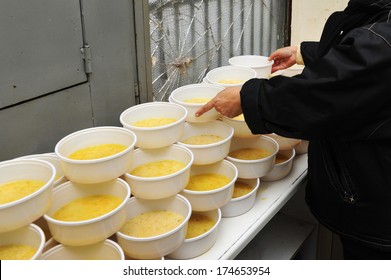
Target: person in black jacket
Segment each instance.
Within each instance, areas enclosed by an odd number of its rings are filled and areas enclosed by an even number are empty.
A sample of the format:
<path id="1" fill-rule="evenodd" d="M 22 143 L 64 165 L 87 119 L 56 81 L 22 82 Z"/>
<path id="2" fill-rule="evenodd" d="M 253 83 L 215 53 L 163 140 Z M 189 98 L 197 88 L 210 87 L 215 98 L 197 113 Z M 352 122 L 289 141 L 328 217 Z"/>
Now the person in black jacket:
<path id="1" fill-rule="evenodd" d="M 306 200 L 312 212 L 322 224 L 341 237 L 345 259 L 391 259 L 391 0 L 351 0 L 345 10 L 333 13 L 326 23 L 319 42 L 304 42 L 298 47 L 288 47 L 280 49 L 270 55 L 270 59 L 274 59 L 273 72 L 290 66 L 297 62 L 306 64 L 302 74 L 291 77 L 276 76 L 269 79 L 253 79 L 248 81 L 241 87 L 228 88 L 224 90 L 197 112 L 196 117 L 213 108 L 230 118 L 243 113 L 247 124 L 254 134 L 265 134 L 273 132 L 285 137 L 309 140 L 308 157 L 308 184 L 306 188 Z"/>

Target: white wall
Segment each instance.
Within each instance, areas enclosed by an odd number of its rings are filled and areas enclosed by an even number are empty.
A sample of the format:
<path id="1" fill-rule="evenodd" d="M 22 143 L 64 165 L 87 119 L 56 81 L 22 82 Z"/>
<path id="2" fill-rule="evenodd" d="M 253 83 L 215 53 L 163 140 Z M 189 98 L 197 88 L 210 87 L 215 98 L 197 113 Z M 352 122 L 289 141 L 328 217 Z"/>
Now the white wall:
<path id="1" fill-rule="evenodd" d="M 291 45 L 297 45 L 303 41 L 316 41 L 320 39 L 321 32 L 326 21 L 329 15 L 335 11 L 342 10 L 347 6 L 348 0 L 330 0 L 326 1 L 318 0 L 292 0 L 292 20 L 291 41 Z"/>

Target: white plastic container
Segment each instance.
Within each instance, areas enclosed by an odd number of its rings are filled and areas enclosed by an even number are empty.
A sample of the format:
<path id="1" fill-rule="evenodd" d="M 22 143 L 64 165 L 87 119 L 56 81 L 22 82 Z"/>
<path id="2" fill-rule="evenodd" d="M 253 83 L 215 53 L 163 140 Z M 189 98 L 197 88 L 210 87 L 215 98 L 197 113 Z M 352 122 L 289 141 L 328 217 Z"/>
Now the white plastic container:
<path id="1" fill-rule="evenodd" d="M 253 134 L 244 119 L 238 118 L 229 118 L 225 116 L 222 116 L 222 121 L 231 126 L 234 130 L 234 137 L 241 138 L 256 138 L 260 136 L 259 134 Z"/>
<path id="2" fill-rule="evenodd" d="M 250 68 L 246 67 L 242 67 L 229 65 L 230 66 L 224 66 L 215 68 L 211 70 L 206 74 L 206 78 L 209 83 L 222 86 L 226 88 L 227 87 L 241 86 L 247 81 L 253 78 L 258 77 L 256 71 Z M 230 81 L 228 80 L 237 81 L 237 83 L 227 83 L 223 81 Z"/>
<path id="3" fill-rule="evenodd" d="M 307 153 L 308 151 L 309 141 L 305 140 L 301 140 L 301 142 L 294 148 L 296 152 L 296 154 L 300 155 L 301 154 Z"/>
<path id="4" fill-rule="evenodd" d="M 255 70 L 257 74 L 257 78 L 266 78 L 266 79 L 270 78 L 272 66 L 274 62 L 275 61 L 270 61 L 269 62 L 268 57 L 264 56 L 254 55 L 241 55 L 239 56 L 231 57 L 228 61 L 230 65 L 236 66 L 247 67 L 251 68 Z"/>
<path id="5" fill-rule="evenodd" d="M 274 133 L 270 134 L 266 134 L 264 135 L 274 139 L 279 145 L 279 150 L 290 150 L 298 145 L 301 141 L 300 139 L 289 138 L 278 135 Z"/>
<path id="6" fill-rule="evenodd" d="M 291 172 L 294 158 L 296 153 L 295 154 L 295 149 L 291 148 L 293 149 L 287 150 L 280 150 L 277 154 L 282 154 L 289 158 L 285 161 L 280 163 L 275 163 L 272 170 L 265 176 L 261 179 L 264 181 L 276 181 L 281 179 L 287 176 Z"/>
<path id="7" fill-rule="evenodd" d="M 120 114 L 120 121 L 123 126 L 137 135 L 137 141 L 136 146 L 145 149 L 154 149 L 168 146 L 178 141 L 183 134 L 184 124 L 188 114 L 187 110 L 181 105 L 169 102 L 150 102 L 132 106 Z M 177 120 L 172 123 L 165 125 L 153 127 L 142 127 L 134 126 L 133 124 L 138 121 L 144 120 L 151 118 L 173 118 Z"/>
<path id="8" fill-rule="evenodd" d="M 197 124 L 186 123 L 183 138 L 177 143 L 187 148 L 192 152 L 194 156 L 194 160 L 193 164 L 200 165 L 211 164 L 222 160 L 228 155 L 231 141 L 234 131 L 232 127 L 220 121 L 215 121 L 207 123 Z M 194 144 L 188 144 L 181 142 L 192 136 L 197 136 L 199 135 L 214 135 L 222 137 L 223 139 L 219 141 L 214 143 L 198 145 Z"/>
<path id="9" fill-rule="evenodd" d="M 127 216 L 130 219 L 142 213 L 158 210 L 165 210 L 172 211 L 181 215 L 184 217 L 183 221 L 175 228 L 163 234 L 155 236 L 142 238 L 140 237 L 133 237 L 125 234 L 120 231 L 116 233 L 117 240 L 119 244 L 123 249 L 127 257 L 138 259 L 158 259 L 174 251 L 182 245 L 186 236 L 187 224 L 192 212 L 191 205 L 187 199 L 180 195 L 176 195 L 164 199 L 156 200 L 146 200 L 133 197 L 129 200 L 126 206 Z"/>
<path id="10" fill-rule="evenodd" d="M 13 160 L 2 162 L 0 164 L 0 184 L 6 183 L 18 180 L 39 180 L 45 182 L 43 186 L 34 192 L 17 200 L 0 205 L 0 233 L 14 230 L 21 227 L 29 225 L 43 215 L 49 208 L 52 202 L 53 190 L 53 184 L 56 172 L 54 166 L 48 162 L 34 159 L 22 159 L 18 160 Z"/>
<path id="11" fill-rule="evenodd" d="M 83 129 L 73 133 L 65 137 L 58 142 L 55 147 L 55 152 L 61 161 L 63 170 L 65 175 L 70 181 L 83 184 L 93 184 L 108 181 L 117 178 L 130 170 L 133 164 L 133 154 L 135 145 L 137 138 L 134 133 L 122 127 L 106 126 Z M 120 144 L 126 146 L 126 149 L 114 155 L 102 158 L 87 160 L 78 160 L 67 158 L 70 154 L 80 149 L 102 144 Z"/>

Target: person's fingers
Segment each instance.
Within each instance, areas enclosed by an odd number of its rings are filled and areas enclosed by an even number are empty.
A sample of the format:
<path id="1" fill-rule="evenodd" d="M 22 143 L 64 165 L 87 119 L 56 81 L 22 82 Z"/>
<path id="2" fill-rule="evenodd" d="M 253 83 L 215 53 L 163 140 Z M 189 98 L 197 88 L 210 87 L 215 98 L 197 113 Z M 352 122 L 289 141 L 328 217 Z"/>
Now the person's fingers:
<path id="1" fill-rule="evenodd" d="M 195 112 L 195 116 L 198 117 L 202 115 L 213 108 L 215 105 L 215 99 L 213 99 L 207 103 L 198 110 Z"/>

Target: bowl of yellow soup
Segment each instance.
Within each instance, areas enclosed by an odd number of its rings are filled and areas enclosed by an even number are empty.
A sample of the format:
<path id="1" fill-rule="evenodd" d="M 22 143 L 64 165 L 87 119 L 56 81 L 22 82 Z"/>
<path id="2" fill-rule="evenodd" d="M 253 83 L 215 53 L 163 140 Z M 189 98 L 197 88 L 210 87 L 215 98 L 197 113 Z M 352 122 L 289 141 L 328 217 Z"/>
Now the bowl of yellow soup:
<path id="1" fill-rule="evenodd" d="M 278 143 L 272 138 L 265 136 L 261 136 L 256 138 L 233 138 L 231 142 L 230 151 L 226 159 L 235 165 L 238 170 L 238 178 L 249 179 L 263 177 L 272 170 L 276 155 L 279 149 Z"/>
<path id="2" fill-rule="evenodd" d="M 222 217 L 226 218 L 238 216 L 243 214 L 247 212 L 254 206 L 256 199 L 257 191 L 260 185 L 260 179 L 258 178 L 250 179 L 246 179 L 238 178 L 235 183 L 234 192 L 230 201 L 225 205 L 221 207 Z"/>
<path id="3" fill-rule="evenodd" d="M 122 175 L 130 170 L 133 164 L 133 153 L 137 138 L 134 133 L 122 127 L 108 126 L 101 126 L 80 130 L 70 134 L 61 139 L 55 146 L 55 152 L 61 161 L 63 169 L 65 175 L 70 181 L 83 184 L 90 184 L 99 183 L 112 180 Z"/>
<path id="4" fill-rule="evenodd" d="M 195 112 L 208 102 L 214 98 L 218 93 L 224 89 L 224 86 L 209 84 L 202 83 L 200 84 L 193 84 L 182 86 L 176 89 L 170 94 L 169 101 L 173 103 L 179 104 L 186 108 L 188 112 L 186 119 L 186 121 L 191 123 L 198 122 L 208 122 L 216 120 L 221 117 L 221 114 L 217 112 L 214 108 L 199 117 L 195 117 Z"/>
<path id="5" fill-rule="evenodd" d="M 79 184 L 69 181 L 55 188 L 53 192 L 53 204 L 44 216 L 53 239 L 64 245 L 75 246 L 83 246 L 103 241 L 118 231 L 126 221 L 126 214 L 125 205 L 131 194 L 130 186 L 123 179 L 117 179 L 106 182 L 94 184 Z"/>
<path id="6" fill-rule="evenodd" d="M 115 242 L 109 239 L 104 240 L 90 245 L 80 246 L 66 246 L 62 244 L 59 244 L 49 249 L 43 253 L 39 259 L 42 260 L 124 260 L 125 256 L 123 251 L 121 247 Z"/>
<path id="7" fill-rule="evenodd" d="M 126 206 L 127 216 L 128 217 L 126 222 L 116 235 L 118 243 L 123 249 L 127 257 L 137 259 L 153 259 L 160 258 L 176 250 L 183 242 L 185 238 L 187 229 L 187 224 L 192 212 L 191 206 L 188 200 L 180 195 L 175 195 L 167 198 L 156 200 L 148 200 L 132 197 L 128 202 Z"/>
<path id="8" fill-rule="evenodd" d="M 247 81 L 253 78 L 256 78 L 257 74 L 255 70 L 247 67 L 234 66 L 230 65 L 228 66 L 224 66 L 215 68 L 209 71 L 206 75 L 206 79 L 209 83 L 222 86 L 226 88 L 227 87 L 241 86 Z"/>
<path id="9" fill-rule="evenodd" d="M 186 147 L 194 154 L 194 160 L 193 164 L 198 165 L 202 165 L 214 163 L 223 160 L 228 154 L 231 141 L 233 134 L 233 128 L 226 124 L 220 121 L 212 121 L 214 122 L 202 123 L 186 123 L 184 133 L 178 144 Z"/>
<path id="10" fill-rule="evenodd" d="M 244 115 L 240 114 L 239 116 L 233 118 L 229 118 L 225 116 L 222 117 L 222 121 L 224 122 L 230 126 L 234 129 L 234 137 L 242 137 L 246 138 L 249 137 L 258 137 L 261 135 L 257 134 L 253 134 L 245 121 Z"/>
<path id="11" fill-rule="evenodd" d="M 229 64 L 235 66 L 248 67 L 255 70 L 257 74 L 257 78 L 266 78 L 266 79 L 270 78 L 272 67 L 274 61 L 269 61 L 268 57 L 264 56 L 256 55 L 239 55 L 241 56 L 236 56 L 232 57 L 228 60 Z"/>
<path id="12" fill-rule="evenodd" d="M 207 211 L 219 208 L 228 203 L 232 196 L 234 188 L 234 183 L 238 177 L 238 172 L 235 166 L 227 160 L 223 160 L 219 162 L 207 165 L 194 165 L 191 167 L 190 180 L 186 187 L 181 193 L 185 197 L 189 200 L 194 211 Z"/>
<path id="13" fill-rule="evenodd" d="M 17 229 L 11 231 L 0 233 L 0 260 L 33 260 L 38 259 L 41 255 L 44 247 L 45 241 L 45 237 L 43 232 L 37 225 L 33 224 L 28 224 L 30 225 L 23 226 Z"/>
<path id="14" fill-rule="evenodd" d="M 125 174 L 125 179 L 132 188 L 132 194 L 136 197 L 146 199 L 162 199 L 176 194 L 184 189 L 189 180 L 190 173 L 190 169 L 193 163 L 194 159 L 193 153 L 187 148 L 178 144 L 174 144 L 167 147 L 156 149 L 136 149 L 134 155 L 135 161 L 134 168 Z"/>
<path id="15" fill-rule="evenodd" d="M 220 209 L 214 209 L 216 210 L 205 211 L 201 212 L 193 211 L 191 216 L 188 222 L 187 229 L 186 237 L 183 243 L 178 249 L 171 253 L 167 255 L 168 258 L 175 259 L 187 259 L 194 258 L 203 254 L 213 247 L 217 239 L 219 232 L 219 228 L 221 221 L 222 215 Z"/>
<path id="16" fill-rule="evenodd" d="M 120 114 L 120 121 L 123 126 L 137 135 L 137 141 L 136 146 L 145 149 L 154 149 L 168 146 L 178 141 L 183 134 L 184 124 L 188 114 L 187 110 L 181 105 L 169 102 L 150 102 L 132 106 Z"/>
<path id="17" fill-rule="evenodd" d="M 52 202 L 53 188 L 53 184 L 56 172 L 54 166 L 48 162 L 34 159 L 20 159 L 0 162 L 0 232 L 10 231 L 30 224 L 43 215 L 49 208 Z"/>
<path id="18" fill-rule="evenodd" d="M 287 176 L 291 172 L 293 164 L 293 160 L 296 154 L 295 149 L 291 149 L 289 150 L 280 150 L 277 154 L 275 159 L 275 163 L 272 170 L 266 175 L 261 179 L 264 181 L 274 181 L 279 180 Z"/>

